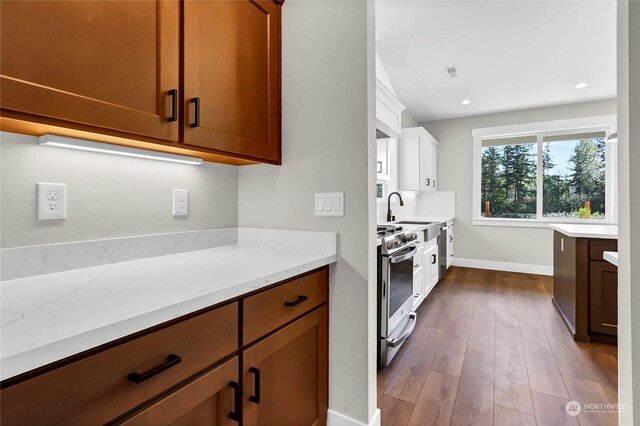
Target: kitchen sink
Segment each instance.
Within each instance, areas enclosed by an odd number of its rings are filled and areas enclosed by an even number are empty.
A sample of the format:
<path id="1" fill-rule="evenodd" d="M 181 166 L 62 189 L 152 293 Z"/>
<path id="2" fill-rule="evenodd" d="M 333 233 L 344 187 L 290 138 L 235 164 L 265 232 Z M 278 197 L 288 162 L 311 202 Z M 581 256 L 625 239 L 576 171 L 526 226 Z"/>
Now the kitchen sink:
<path id="1" fill-rule="evenodd" d="M 394 223 L 399 224 L 404 224 L 425 225 L 429 225 L 424 230 L 424 241 L 428 241 L 439 236 L 441 233 L 440 222 L 413 221 L 400 221 Z"/>
<path id="2" fill-rule="evenodd" d="M 422 225 L 437 224 L 441 222 L 434 222 L 416 221 L 399 221 L 394 223 L 399 224 L 417 224 Z"/>

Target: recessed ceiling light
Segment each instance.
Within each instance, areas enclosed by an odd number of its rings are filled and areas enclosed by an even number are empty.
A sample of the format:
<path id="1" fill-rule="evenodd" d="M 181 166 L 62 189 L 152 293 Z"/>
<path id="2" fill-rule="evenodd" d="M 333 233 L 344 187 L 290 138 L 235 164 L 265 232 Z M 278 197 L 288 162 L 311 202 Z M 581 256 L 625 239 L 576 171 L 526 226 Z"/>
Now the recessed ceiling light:
<path id="1" fill-rule="evenodd" d="M 462 106 L 463 105 L 467 105 L 471 103 L 471 101 L 469 99 L 465 99 L 461 101 Z"/>
<path id="2" fill-rule="evenodd" d="M 575 87 L 577 89 L 581 89 L 586 87 L 590 84 L 583 82 L 576 84 Z"/>

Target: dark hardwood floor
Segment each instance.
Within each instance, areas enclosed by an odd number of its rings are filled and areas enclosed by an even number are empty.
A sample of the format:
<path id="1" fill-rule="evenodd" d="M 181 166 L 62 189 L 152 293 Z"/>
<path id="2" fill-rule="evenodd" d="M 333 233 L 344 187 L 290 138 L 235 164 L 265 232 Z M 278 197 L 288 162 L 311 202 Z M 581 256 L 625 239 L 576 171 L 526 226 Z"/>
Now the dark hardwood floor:
<path id="1" fill-rule="evenodd" d="M 575 417 L 568 415 L 565 408 L 569 401 L 600 404 L 617 403 L 617 347 L 598 343 L 578 343 L 573 341 L 551 303 L 550 289 L 552 277 L 452 267 L 419 309 L 416 329 L 390 366 L 378 371 L 378 406 L 382 411 L 382 426 L 407 425 L 536 425 L 540 426 L 565 425 L 617 425 L 617 412 L 582 412 Z"/>

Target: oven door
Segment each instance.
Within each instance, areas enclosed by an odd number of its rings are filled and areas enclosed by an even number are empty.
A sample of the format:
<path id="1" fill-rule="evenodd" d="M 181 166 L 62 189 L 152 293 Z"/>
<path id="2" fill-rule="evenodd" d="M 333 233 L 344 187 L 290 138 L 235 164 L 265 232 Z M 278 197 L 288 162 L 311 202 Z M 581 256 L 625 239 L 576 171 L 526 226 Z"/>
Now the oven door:
<path id="1" fill-rule="evenodd" d="M 412 246 L 389 256 L 388 281 L 389 290 L 388 305 L 388 314 L 387 333 L 385 337 L 389 337 L 400 324 L 409 314 L 413 307 L 413 259 L 418 249 Z"/>

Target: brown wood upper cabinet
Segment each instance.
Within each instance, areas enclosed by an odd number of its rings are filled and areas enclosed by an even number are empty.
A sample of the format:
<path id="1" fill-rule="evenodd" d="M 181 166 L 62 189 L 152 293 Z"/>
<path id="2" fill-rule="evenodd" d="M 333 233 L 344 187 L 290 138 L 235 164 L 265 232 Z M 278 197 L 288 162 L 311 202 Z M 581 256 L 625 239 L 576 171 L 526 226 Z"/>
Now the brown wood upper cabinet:
<path id="1" fill-rule="evenodd" d="M 172 0 L 137 1 L 8 1 L 1 1 L 1 58 L 0 81 L 3 130 L 39 135 L 51 133 L 201 157 L 205 160 L 238 164 L 261 162 L 280 164 L 281 1 L 269 0 L 210 1 Z"/>
<path id="2" fill-rule="evenodd" d="M 255 158 L 279 164 L 280 155 L 280 5 L 273 1 L 184 1 L 184 93 L 185 99 L 184 140 L 186 144 Z"/>
<path id="3" fill-rule="evenodd" d="M 177 111 L 171 108 L 177 100 L 179 84 L 179 4 L 174 1 L 94 1 L 1 1 L 1 65 L 0 88 L 2 95 L 1 103 L 3 116 L 10 116 L 35 122 L 74 127 L 79 125 L 95 127 L 97 131 L 115 131 L 167 141 L 178 142 L 179 124 L 178 120 L 169 121 L 172 115 L 177 119 Z"/>

